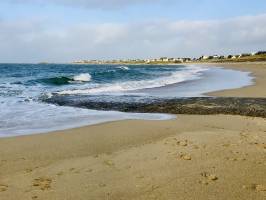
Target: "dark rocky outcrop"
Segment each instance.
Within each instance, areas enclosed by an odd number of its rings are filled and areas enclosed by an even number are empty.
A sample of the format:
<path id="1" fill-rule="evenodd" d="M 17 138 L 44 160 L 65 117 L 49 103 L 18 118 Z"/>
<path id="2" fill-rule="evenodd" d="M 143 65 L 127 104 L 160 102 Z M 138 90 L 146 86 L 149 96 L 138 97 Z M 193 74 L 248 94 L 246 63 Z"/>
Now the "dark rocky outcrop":
<path id="1" fill-rule="evenodd" d="M 152 113 L 186 114 L 198 114 L 202 115 L 217 114 L 222 114 L 241 115 L 246 116 L 261 117 L 266 118 L 266 98 L 241 98 L 233 97 L 229 98 L 225 97 L 202 97 L 186 98 L 164 99 L 156 99 L 136 97 L 113 97 L 108 96 L 97 98 L 97 96 L 86 96 L 56 95 L 51 98 L 43 100 L 48 103 L 51 103 L 63 106 L 68 106 L 84 108 L 98 110 L 113 110 L 125 112 Z"/>

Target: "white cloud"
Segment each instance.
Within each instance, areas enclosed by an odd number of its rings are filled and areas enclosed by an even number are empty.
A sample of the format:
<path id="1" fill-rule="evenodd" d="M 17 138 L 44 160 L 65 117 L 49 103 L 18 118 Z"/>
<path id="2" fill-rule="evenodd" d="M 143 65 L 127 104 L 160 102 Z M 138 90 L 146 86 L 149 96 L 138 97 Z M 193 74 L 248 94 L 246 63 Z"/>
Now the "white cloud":
<path id="1" fill-rule="evenodd" d="M 246 52 L 258 50 L 265 50 L 266 42 L 266 15 L 260 15 L 258 16 L 250 16 L 218 21 L 160 21 L 140 23 L 107 23 L 95 25 L 87 24 L 72 25 L 66 28 L 57 28 L 49 26 L 49 22 L 41 21 L 0 21 L 0 62 L 26 62 L 55 61 L 59 62 L 80 59 L 105 58 L 109 59 L 114 58 L 132 58 L 136 57 L 143 58 L 148 57 L 171 56 L 199 56 L 203 54 L 218 53 L 229 53 Z"/>

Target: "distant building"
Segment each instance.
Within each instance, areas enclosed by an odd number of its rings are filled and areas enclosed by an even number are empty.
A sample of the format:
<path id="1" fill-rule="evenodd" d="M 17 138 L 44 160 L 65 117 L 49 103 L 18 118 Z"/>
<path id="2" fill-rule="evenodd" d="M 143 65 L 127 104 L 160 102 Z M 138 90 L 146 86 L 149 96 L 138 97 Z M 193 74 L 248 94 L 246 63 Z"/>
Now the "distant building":
<path id="1" fill-rule="evenodd" d="M 163 57 L 159 59 L 164 62 L 169 62 L 169 59 L 167 57 Z"/>
<path id="2" fill-rule="evenodd" d="M 183 62 L 190 62 L 191 60 L 191 58 L 183 58 Z"/>
<path id="3" fill-rule="evenodd" d="M 184 59 L 182 58 L 177 58 L 176 57 L 175 62 L 180 62 L 180 63 L 184 62 Z"/>
<path id="4" fill-rule="evenodd" d="M 145 63 L 150 63 L 152 61 L 149 59 L 145 59 L 145 61 L 144 59 Z"/>
<path id="5" fill-rule="evenodd" d="M 240 55 L 233 55 L 231 59 L 235 59 L 240 58 Z"/>
<path id="6" fill-rule="evenodd" d="M 205 55 L 204 55 L 200 58 L 203 60 L 205 60 L 209 58 L 209 56 Z"/>

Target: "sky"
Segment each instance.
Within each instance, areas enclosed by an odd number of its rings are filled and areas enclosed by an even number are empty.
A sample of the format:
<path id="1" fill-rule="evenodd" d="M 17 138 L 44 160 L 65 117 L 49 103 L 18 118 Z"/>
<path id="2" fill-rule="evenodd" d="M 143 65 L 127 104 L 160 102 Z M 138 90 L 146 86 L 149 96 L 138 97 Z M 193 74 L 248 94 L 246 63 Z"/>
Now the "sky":
<path id="1" fill-rule="evenodd" d="M 2 0 L 0 4 L 0 62 L 19 62 L 23 63 L 42 62 L 69 62 L 82 59 L 123 59 L 169 57 L 198 57 L 202 55 L 217 54 L 234 54 L 266 50 L 266 0 L 260 0 L 141 0 Z"/>

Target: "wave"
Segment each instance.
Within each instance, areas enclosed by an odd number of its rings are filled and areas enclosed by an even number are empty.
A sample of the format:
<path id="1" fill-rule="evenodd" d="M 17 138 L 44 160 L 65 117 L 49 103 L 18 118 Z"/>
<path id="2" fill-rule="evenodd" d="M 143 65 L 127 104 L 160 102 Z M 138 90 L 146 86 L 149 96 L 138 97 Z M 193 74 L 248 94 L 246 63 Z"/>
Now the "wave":
<path id="1" fill-rule="evenodd" d="M 129 67 L 125 66 L 119 66 L 115 68 L 118 68 L 116 69 L 129 70 Z"/>
<path id="2" fill-rule="evenodd" d="M 85 73 L 83 74 L 79 74 L 81 75 L 74 76 L 73 80 L 75 81 L 84 82 L 89 82 L 91 79 L 91 75 L 89 73 Z"/>
<path id="3" fill-rule="evenodd" d="M 122 92 L 139 90 L 143 89 L 147 89 L 163 87 L 165 86 L 174 84 L 179 83 L 190 80 L 194 80 L 200 78 L 201 72 L 208 70 L 207 68 L 190 66 L 181 71 L 177 71 L 172 73 L 168 76 L 163 76 L 159 78 L 149 80 L 135 81 L 118 82 L 110 84 L 99 84 L 92 88 L 85 89 L 67 90 L 56 93 L 63 95 L 84 94 L 109 94 L 115 92 Z"/>
<path id="4" fill-rule="evenodd" d="M 41 82 L 52 85 L 61 85 L 70 84 L 73 79 L 71 78 L 66 77 L 62 76 L 63 77 L 56 77 L 44 79 L 41 79 L 40 82 Z"/>
<path id="5" fill-rule="evenodd" d="M 52 85 L 65 85 L 75 83 L 85 82 L 89 82 L 91 79 L 91 75 L 87 73 L 88 74 L 80 74 L 73 77 L 74 78 L 69 77 L 65 77 L 65 76 L 49 78 L 39 80 L 38 82 L 41 82 Z"/>

